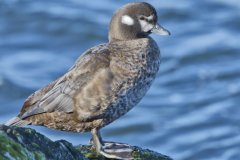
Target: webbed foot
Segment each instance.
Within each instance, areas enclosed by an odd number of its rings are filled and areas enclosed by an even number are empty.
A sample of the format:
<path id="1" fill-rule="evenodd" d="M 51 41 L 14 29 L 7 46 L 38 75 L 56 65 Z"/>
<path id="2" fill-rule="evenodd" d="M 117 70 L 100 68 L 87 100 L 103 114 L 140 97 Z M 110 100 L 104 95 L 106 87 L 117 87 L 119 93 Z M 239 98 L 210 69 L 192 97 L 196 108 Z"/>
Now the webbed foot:
<path id="1" fill-rule="evenodd" d="M 133 151 L 132 147 L 127 144 L 122 143 L 110 142 L 104 142 L 101 140 L 100 133 L 99 134 L 98 130 L 94 129 L 95 130 L 92 130 L 93 137 L 92 142 L 96 149 L 98 153 L 99 153 L 104 156 L 108 158 L 118 159 L 125 160 L 131 160 L 133 159 L 132 155 L 132 151 Z"/>
<path id="2" fill-rule="evenodd" d="M 101 150 L 100 153 L 106 157 L 111 158 L 127 160 L 129 160 L 133 159 L 132 154 L 133 149 L 129 145 L 121 143 L 109 142 L 104 142 Z"/>

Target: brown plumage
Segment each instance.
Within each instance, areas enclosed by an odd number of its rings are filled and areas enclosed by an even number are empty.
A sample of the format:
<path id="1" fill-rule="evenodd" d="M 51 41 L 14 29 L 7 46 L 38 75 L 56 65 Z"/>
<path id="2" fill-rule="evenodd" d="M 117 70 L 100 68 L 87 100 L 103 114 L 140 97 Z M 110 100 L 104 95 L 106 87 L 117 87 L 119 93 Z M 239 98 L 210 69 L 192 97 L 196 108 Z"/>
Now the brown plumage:
<path id="1" fill-rule="evenodd" d="M 104 144 L 101 140 L 98 130 L 108 124 L 125 114 L 131 109 L 140 101 L 147 91 L 155 78 L 160 65 L 160 53 L 157 45 L 153 39 L 148 36 L 152 32 L 160 34 L 169 34 L 169 32 L 157 25 L 157 15 L 155 9 L 150 5 L 146 3 L 130 3 L 116 12 L 111 21 L 109 35 L 109 43 L 96 46 L 88 50 L 77 60 L 72 68 L 64 75 L 45 87 L 37 91 L 27 98 L 18 116 L 5 123 L 11 125 L 23 126 L 29 124 L 40 125 L 55 129 L 78 132 L 92 131 L 94 143 L 98 152 L 107 157 L 120 158 L 125 158 L 117 152 L 104 151 Z"/>
<path id="2" fill-rule="evenodd" d="M 159 61 L 159 52 L 153 52 L 150 50 L 157 50 L 157 45 L 150 39 L 141 39 L 141 41 L 132 40 L 127 43 L 125 42 L 112 42 L 110 48 L 108 44 L 100 45 L 87 51 L 65 75 L 33 94 L 26 100 L 18 117 L 30 124 L 41 125 L 56 129 L 81 132 L 84 131 L 89 131 L 94 128 L 101 128 L 124 114 L 134 106 L 142 97 L 145 93 L 145 89 L 149 87 L 152 80 L 153 80 L 158 69 Z M 136 98 L 136 102 L 128 102 L 133 104 L 127 106 L 127 101 Z M 152 55 L 148 55 L 144 50 L 149 50 Z M 143 88 L 144 92 L 142 95 L 137 96 Z M 147 87 L 138 88 L 140 85 L 144 85 Z M 147 81 L 142 81 L 142 79 L 150 79 Z M 122 49 L 122 45 L 124 45 L 125 49 Z M 124 95 L 128 92 L 128 96 Z M 133 91 L 137 93 L 132 94 Z M 149 70 L 150 68 L 155 70 Z M 145 46 L 151 44 L 150 46 Z"/>

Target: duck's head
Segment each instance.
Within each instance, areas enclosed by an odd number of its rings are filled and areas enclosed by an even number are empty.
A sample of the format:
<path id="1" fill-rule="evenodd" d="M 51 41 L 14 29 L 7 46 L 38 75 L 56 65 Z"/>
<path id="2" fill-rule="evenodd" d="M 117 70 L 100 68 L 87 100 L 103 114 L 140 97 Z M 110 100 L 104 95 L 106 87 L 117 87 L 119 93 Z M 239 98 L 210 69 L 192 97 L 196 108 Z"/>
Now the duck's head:
<path id="1" fill-rule="evenodd" d="M 141 3 L 131 3 L 127 4 L 118 10 L 116 12 L 113 16 L 109 27 L 109 40 L 110 42 L 115 41 L 130 40 L 140 38 L 146 38 L 149 34 L 154 33 L 158 34 L 159 35 L 170 35 L 170 32 L 157 23 L 158 17 L 157 18 L 157 13 L 155 9 L 152 5 L 149 4 L 144 2 L 139 2 Z"/>

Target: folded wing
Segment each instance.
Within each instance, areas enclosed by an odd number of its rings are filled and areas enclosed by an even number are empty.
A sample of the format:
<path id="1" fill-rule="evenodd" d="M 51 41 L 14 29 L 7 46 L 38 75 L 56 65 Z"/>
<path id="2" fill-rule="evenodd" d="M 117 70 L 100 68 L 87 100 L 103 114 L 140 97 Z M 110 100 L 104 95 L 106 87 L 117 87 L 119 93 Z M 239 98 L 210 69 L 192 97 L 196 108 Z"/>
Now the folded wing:
<path id="1" fill-rule="evenodd" d="M 109 52 L 106 45 L 100 45 L 92 49 L 89 50 L 80 57 L 72 68 L 64 75 L 44 88 L 38 91 L 32 95 L 26 100 L 22 109 L 19 115 L 20 119 L 26 119 L 26 118 L 37 114 L 55 112 L 61 112 L 70 113 L 75 111 L 80 119 L 90 119 L 99 116 L 101 112 L 97 113 L 96 111 L 102 109 L 99 109 L 101 100 L 109 98 L 111 90 L 111 83 L 112 79 L 111 72 L 108 67 L 110 63 Z M 101 89 L 103 92 L 97 95 L 96 92 L 100 92 Z M 101 85 L 100 89 L 98 85 Z"/>

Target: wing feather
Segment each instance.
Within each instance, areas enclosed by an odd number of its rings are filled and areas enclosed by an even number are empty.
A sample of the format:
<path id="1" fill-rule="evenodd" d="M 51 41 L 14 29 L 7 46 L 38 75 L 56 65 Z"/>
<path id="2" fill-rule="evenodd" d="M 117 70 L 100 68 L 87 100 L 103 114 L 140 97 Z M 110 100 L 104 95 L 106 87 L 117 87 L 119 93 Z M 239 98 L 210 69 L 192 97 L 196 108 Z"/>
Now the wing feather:
<path id="1" fill-rule="evenodd" d="M 57 80 L 52 85 L 50 89 L 44 89 L 44 88 L 37 92 L 39 94 L 33 94 L 25 103 L 23 107 L 24 112 L 20 114 L 21 119 L 24 119 L 30 116 L 43 113 L 56 111 L 69 113 L 74 111 L 75 99 L 75 95 L 81 93 L 85 85 L 86 86 L 90 86 L 88 85 L 93 82 L 90 81 L 95 78 L 96 75 L 99 76 L 98 72 L 100 69 L 108 67 L 110 62 L 108 55 L 108 50 L 106 45 L 101 45 L 97 46 L 100 49 L 91 49 L 86 52 L 78 59 L 73 67 L 64 75 Z M 88 107 L 93 107 L 90 103 Z M 99 106 L 94 106 L 97 107 Z M 93 114 L 88 114 L 91 115 Z"/>

